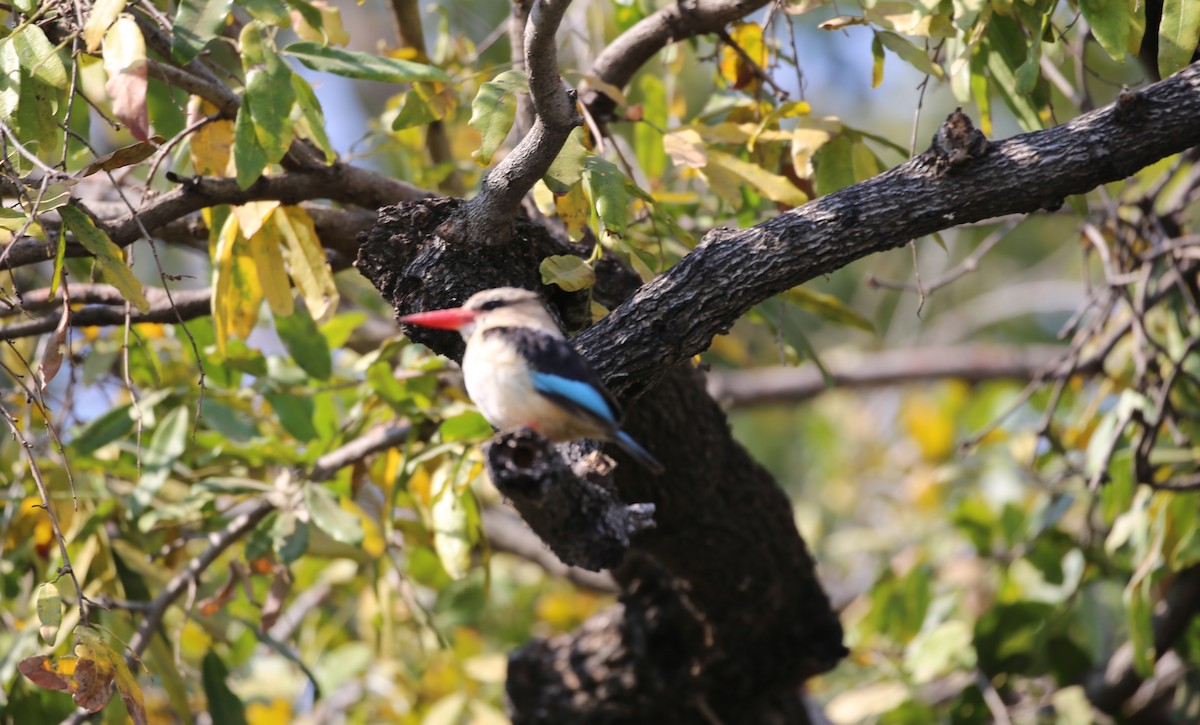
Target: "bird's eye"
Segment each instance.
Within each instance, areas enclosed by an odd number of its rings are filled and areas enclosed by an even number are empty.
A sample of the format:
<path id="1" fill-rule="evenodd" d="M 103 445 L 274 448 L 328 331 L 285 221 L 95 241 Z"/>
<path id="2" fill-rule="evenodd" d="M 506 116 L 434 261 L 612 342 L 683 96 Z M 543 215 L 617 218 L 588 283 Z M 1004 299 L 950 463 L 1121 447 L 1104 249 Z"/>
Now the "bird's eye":
<path id="1" fill-rule="evenodd" d="M 491 311 L 506 305 L 506 303 L 502 300 L 488 300 L 479 307 L 483 311 Z"/>

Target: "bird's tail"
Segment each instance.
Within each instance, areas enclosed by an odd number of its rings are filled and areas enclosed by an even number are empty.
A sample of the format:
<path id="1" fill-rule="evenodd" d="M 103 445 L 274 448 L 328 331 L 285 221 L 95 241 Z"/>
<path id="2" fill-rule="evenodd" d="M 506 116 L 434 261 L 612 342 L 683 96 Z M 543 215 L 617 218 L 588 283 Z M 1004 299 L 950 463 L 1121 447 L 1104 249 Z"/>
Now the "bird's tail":
<path id="1" fill-rule="evenodd" d="M 656 475 L 661 475 L 665 470 L 663 464 L 641 446 L 630 436 L 622 431 L 616 431 L 615 437 L 615 441 L 619 447 Z"/>

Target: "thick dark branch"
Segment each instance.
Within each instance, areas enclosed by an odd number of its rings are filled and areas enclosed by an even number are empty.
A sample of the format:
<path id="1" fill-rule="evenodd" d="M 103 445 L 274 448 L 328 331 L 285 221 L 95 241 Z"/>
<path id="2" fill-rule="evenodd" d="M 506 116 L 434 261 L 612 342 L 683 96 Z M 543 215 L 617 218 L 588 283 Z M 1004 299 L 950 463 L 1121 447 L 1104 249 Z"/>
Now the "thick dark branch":
<path id="1" fill-rule="evenodd" d="M 713 229 L 693 252 L 640 290 L 630 300 L 578 338 L 578 343 L 617 394 L 637 393 L 650 387 L 668 368 L 707 348 L 713 336 L 727 331 L 744 312 L 772 296 L 873 253 L 894 249 L 920 236 L 970 222 L 1015 213 L 1057 208 L 1067 195 L 1086 192 L 1103 183 L 1124 179 L 1151 163 L 1200 143 L 1200 64 L 1194 64 L 1174 76 L 1139 91 L 1128 91 L 1115 103 L 1052 129 L 1018 136 L 987 146 L 960 113 L 952 116 L 937 136 L 935 148 L 878 176 L 821 198 L 745 230 Z"/>
<path id="2" fill-rule="evenodd" d="M 768 0 L 685 0 L 673 3 L 644 19 L 622 34 L 604 49 L 592 64 L 589 73 L 603 81 L 619 88 L 626 86 L 637 71 L 660 50 L 670 44 L 698 35 L 716 32 L 729 23 L 746 16 L 768 4 Z M 585 101 L 592 115 L 602 120 L 608 119 L 616 106 L 615 100 L 595 90 Z"/>
<path id="3" fill-rule="evenodd" d="M 610 574 L 603 572 L 594 572 L 579 568 L 565 565 L 519 517 L 504 507 L 488 507 L 482 513 L 482 524 L 489 547 L 495 551 L 506 552 L 537 564 L 551 576 L 566 579 L 581 587 L 604 593 L 614 593 L 618 591 L 617 586 Z"/>
<path id="4" fill-rule="evenodd" d="M 525 32 L 525 65 L 529 77 L 530 93 L 537 116 L 529 133 L 486 177 L 479 194 L 464 205 L 455 234 L 469 243 L 505 243 L 510 238 L 514 219 L 523 197 L 548 170 L 571 132 L 581 121 L 575 109 L 574 93 L 568 93 L 559 74 L 555 35 L 570 0 L 533 0 Z"/>
<path id="5" fill-rule="evenodd" d="M 1050 370 L 1065 349 L 1054 346 L 1009 347 L 1002 346 L 963 346 L 946 348 L 919 348 L 885 351 L 868 354 L 852 362 L 824 360 L 837 388 L 862 389 L 933 380 L 954 379 L 974 383 L 1005 379 L 1029 381 Z M 758 369 L 714 371 L 708 375 L 708 389 L 713 398 L 726 407 L 741 407 L 806 401 L 830 389 L 816 366 L 807 365 L 802 367 L 774 367 Z"/>
<path id="6" fill-rule="evenodd" d="M 597 572 L 620 564 L 629 545 L 631 536 L 653 526 L 654 505 L 649 503 L 627 504 L 621 499 L 609 476 L 613 466 L 597 450 L 581 456 L 570 456 L 579 462 L 574 467 L 539 435 L 524 429 L 502 435 L 488 447 L 486 455 L 492 482 L 529 524 L 549 544 L 564 563 Z"/>

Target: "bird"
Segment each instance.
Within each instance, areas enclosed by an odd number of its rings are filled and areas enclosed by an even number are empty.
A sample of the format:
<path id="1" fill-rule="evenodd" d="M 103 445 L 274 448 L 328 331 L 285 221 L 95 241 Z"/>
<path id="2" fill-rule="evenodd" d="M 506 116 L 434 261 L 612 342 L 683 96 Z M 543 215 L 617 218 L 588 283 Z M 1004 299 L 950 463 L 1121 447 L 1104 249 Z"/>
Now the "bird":
<path id="1" fill-rule="evenodd" d="M 501 433 L 527 427 L 553 442 L 587 438 L 613 442 L 652 472 L 660 475 L 665 467 L 621 428 L 621 409 L 590 366 L 569 343 L 536 292 L 520 288 L 502 287 L 484 290 L 473 295 L 460 307 L 423 312 L 400 317 L 401 323 L 460 332 L 467 346 L 461 365 L 467 393 L 487 421 Z"/>

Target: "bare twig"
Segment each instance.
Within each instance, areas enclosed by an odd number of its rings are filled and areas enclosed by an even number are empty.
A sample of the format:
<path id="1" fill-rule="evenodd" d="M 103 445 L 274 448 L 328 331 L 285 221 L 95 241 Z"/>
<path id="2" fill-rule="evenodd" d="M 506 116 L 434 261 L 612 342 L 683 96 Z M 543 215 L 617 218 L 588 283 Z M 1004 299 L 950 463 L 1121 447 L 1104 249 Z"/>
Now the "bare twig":
<path id="1" fill-rule="evenodd" d="M 994 346 L 965 346 L 946 348 L 918 348 L 869 354 L 851 363 L 839 363 L 835 360 L 824 360 L 837 388 L 862 389 L 933 380 L 954 379 L 975 383 L 1004 379 L 1029 380 L 1038 378 L 1057 361 L 1064 348 L 1052 346 L 1008 347 Z M 812 366 L 798 367 L 777 367 L 736 371 L 726 370 L 709 373 L 708 388 L 711 395 L 725 406 L 738 408 L 769 404 L 796 403 L 810 399 L 828 390 L 821 372 Z"/>

